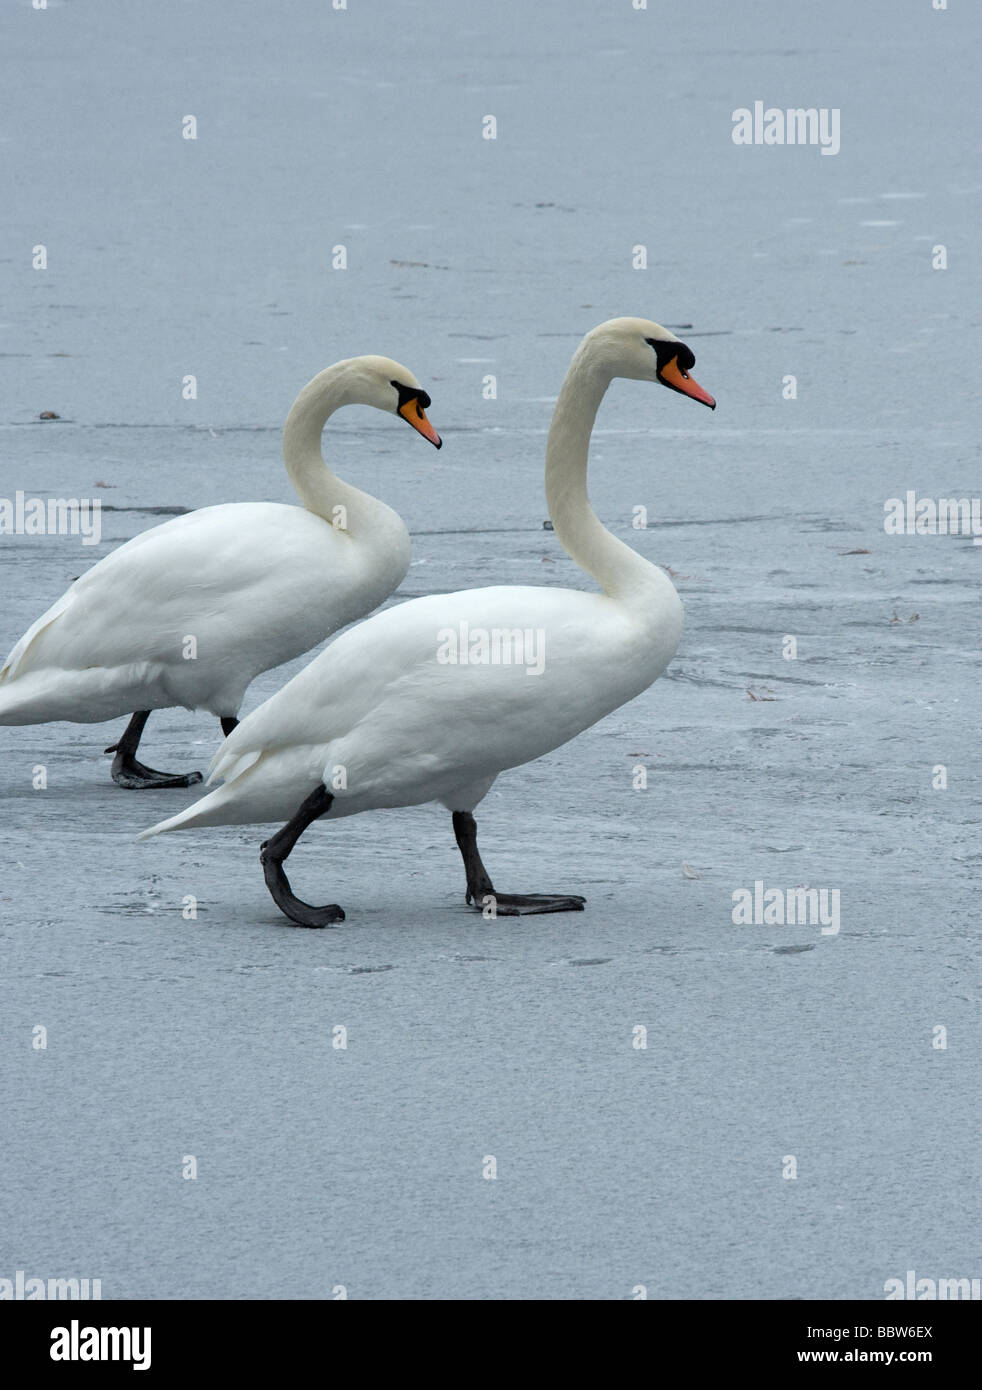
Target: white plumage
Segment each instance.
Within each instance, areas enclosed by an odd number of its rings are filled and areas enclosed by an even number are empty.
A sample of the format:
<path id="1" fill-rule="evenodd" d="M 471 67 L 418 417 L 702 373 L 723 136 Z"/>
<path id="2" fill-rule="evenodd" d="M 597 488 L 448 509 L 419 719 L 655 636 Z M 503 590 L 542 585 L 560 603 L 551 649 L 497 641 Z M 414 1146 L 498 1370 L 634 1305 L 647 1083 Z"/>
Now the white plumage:
<path id="1" fill-rule="evenodd" d="M 493 587 L 419 598 L 376 615 L 345 633 L 233 731 L 213 760 L 210 781 L 226 780 L 197 803 L 144 832 L 142 838 L 168 831 L 220 824 L 285 820 L 320 786 L 330 792 L 328 820 L 372 809 L 438 801 L 457 814 L 472 812 L 499 772 L 548 753 L 648 687 L 664 670 L 677 648 L 682 626 L 682 605 L 669 577 L 607 531 L 590 508 L 586 488 L 588 445 L 596 412 L 613 375 L 660 382 L 713 406 L 713 400 L 687 375 L 693 354 L 666 329 L 641 319 L 617 319 L 588 333 L 573 359 L 556 406 L 547 446 L 546 493 L 556 537 L 602 587 L 603 593 L 532 587 Z M 541 671 L 534 675 L 528 664 L 448 661 L 447 633 L 480 632 L 541 634 Z M 562 897 L 563 907 L 537 905 L 516 910 L 564 910 L 583 902 Z M 519 647 L 500 638 L 498 653 Z M 468 869 L 469 894 L 480 879 Z"/>
<path id="2" fill-rule="evenodd" d="M 337 478 L 324 464 L 319 439 L 326 420 L 339 406 L 359 402 L 402 415 L 432 442 L 440 444 L 421 407 L 430 401 L 410 371 L 387 357 L 361 357 L 334 364 L 306 386 L 293 406 L 284 429 L 284 460 L 303 507 L 272 503 L 231 503 L 196 510 L 142 533 L 109 554 L 75 582 L 23 635 L 0 672 L 0 723 L 17 724 L 64 720 L 93 723 L 135 711 L 181 705 L 227 717 L 236 715 L 248 684 L 260 673 L 302 654 L 344 625 L 374 609 L 399 585 L 408 568 L 411 547 L 405 524 L 391 508 Z"/>

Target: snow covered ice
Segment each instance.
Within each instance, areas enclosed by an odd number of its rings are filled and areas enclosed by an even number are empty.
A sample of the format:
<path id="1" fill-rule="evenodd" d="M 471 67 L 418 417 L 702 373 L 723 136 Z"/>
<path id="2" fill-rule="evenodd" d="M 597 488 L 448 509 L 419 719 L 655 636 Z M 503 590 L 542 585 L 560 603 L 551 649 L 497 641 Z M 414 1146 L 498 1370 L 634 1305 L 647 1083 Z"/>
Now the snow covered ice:
<path id="1" fill-rule="evenodd" d="M 552 754 L 501 776 L 478 812 L 486 863 L 509 889 L 583 893 L 583 913 L 487 921 L 468 909 L 448 813 L 434 805 L 312 826 L 289 862 L 299 893 L 343 903 L 348 920 L 324 932 L 288 930 L 264 890 L 255 825 L 135 841 L 137 831 L 195 801 L 200 790 L 122 792 L 100 753 L 124 722 L 0 728 L 5 865 L 0 891 L 4 1185 L 0 1277 L 99 1278 L 105 1298 L 531 1298 L 881 1298 L 890 1279 L 978 1277 L 978 1150 L 978 569 L 982 553 L 969 534 L 887 534 L 887 499 L 978 497 L 978 284 L 977 45 L 982 19 L 970 6 L 724 4 L 369 4 L 55 5 L 6 9 L 3 354 L 0 497 L 100 499 L 101 538 L 10 530 L 0 537 L 3 653 L 78 574 L 123 541 L 172 514 L 225 501 L 294 501 L 279 455 L 283 419 L 302 383 L 340 357 L 377 352 L 409 364 L 430 393 L 443 451 L 356 407 L 329 423 L 324 453 L 342 476 L 396 508 L 413 533 L 413 564 L 393 600 L 489 584 L 591 585 L 544 526 L 543 457 L 552 404 L 582 334 L 614 314 L 651 316 L 691 345 L 716 414 L 635 382 L 615 381 L 600 410 L 591 453 L 590 498 L 609 529 L 671 573 L 686 610 L 679 655 L 651 690 Z M 173 709 L 154 714 L 141 750 L 156 767 L 205 768 L 219 742 L 214 718 Z M 733 143 L 734 111 L 839 111 L 835 156 L 810 143 Z M 764 889 L 837 891 L 841 926 L 734 919 L 734 894 Z M 258 678 L 245 697 L 249 711 L 301 669 L 308 657 Z"/>

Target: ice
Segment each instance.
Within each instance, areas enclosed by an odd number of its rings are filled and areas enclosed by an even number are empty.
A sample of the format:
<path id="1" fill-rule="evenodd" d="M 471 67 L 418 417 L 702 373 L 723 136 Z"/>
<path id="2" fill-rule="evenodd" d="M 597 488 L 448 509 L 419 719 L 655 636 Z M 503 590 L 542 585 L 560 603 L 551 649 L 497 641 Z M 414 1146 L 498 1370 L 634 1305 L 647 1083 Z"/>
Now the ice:
<path id="1" fill-rule="evenodd" d="M 977 1277 L 979 1203 L 978 558 L 967 537 L 884 535 L 886 497 L 978 495 L 978 185 L 965 132 L 978 127 L 977 8 L 827 0 L 822 6 L 590 3 L 270 5 L 257 0 L 141 6 L 107 3 L 6 13 L 7 165 L 2 493 L 80 497 L 107 483 L 102 546 L 67 537 L 4 536 L 0 643 L 6 650 L 85 565 L 149 524 L 151 509 L 290 496 L 277 432 L 299 387 L 336 358 L 377 351 L 407 362 L 432 396 L 441 454 L 367 409 L 336 416 L 323 441 L 337 471 L 397 507 L 414 533 L 414 564 L 397 598 L 498 582 L 590 586 L 546 530 L 541 464 L 552 404 L 578 337 L 615 313 L 686 325 L 716 415 L 639 382 L 615 382 L 600 413 L 590 496 L 612 531 L 677 574 L 687 625 L 677 660 L 653 689 L 547 759 L 502 776 L 477 813 L 487 867 L 508 891 L 569 890 L 588 897 L 583 914 L 487 922 L 469 910 L 448 814 L 433 806 L 312 827 L 289 864 L 299 894 L 344 905 L 347 922 L 324 933 L 285 928 L 262 886 L 256 826 L 134 842 L 134 834 L 197 795 L 119 791 L 100 752 L 123 725 L 0 728 L 6 868 L 0 890 L 2 959 L 3 1276 L 101 1277 L 104 1297 L 353 1298 L 626 1298 L 641 1283 L 651 1298 L 882 1298 L 889 1277 Z M 730 111 L 756 101 L 841 108 L 841 151 L 733 146 Z M 732 925 L 732 894 L 758 881 L 841 890 L 841 930 Z M 172 710 L 153 715 L 144 747 L 152 766 L 203 768 L 218 742 L 216 720 Z M 856 219 L 882 199 L 909 199 L 925 244 L 865 236 Z M 280 688 L 297 664 L 255 682 L 246 709 Z M 482 399 L 482 363 L 498 375 L 497 400 Z M 931 268 L 933 244 L 948 246 L 948 270 Z M 198 400 L 181 399 L 185 374 L 198 376 Z"/>

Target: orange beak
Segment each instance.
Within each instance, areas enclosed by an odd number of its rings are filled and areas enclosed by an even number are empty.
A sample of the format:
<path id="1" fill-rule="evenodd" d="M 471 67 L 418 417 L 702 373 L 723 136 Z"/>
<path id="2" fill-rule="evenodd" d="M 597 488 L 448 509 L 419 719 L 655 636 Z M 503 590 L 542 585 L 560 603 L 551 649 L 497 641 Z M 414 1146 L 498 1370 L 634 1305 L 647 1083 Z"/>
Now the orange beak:
<path id="1" fill-rule="evenodd" d="M 398 414 L 405 420 L 426 439 L 438 449 L 442 448 L 442 440 L 427 418 L 424 410 L 417 397 L 412 397 L 398 408 Z"/>
<path id="2" fill-rule="evenodd" d="M 716 405 L 715 399 L 710 395 L 692 378 L 679 367 L 677 357 L 673 357 L 659 373 L 659 379 L 666 385 L 714 409 Z"/>

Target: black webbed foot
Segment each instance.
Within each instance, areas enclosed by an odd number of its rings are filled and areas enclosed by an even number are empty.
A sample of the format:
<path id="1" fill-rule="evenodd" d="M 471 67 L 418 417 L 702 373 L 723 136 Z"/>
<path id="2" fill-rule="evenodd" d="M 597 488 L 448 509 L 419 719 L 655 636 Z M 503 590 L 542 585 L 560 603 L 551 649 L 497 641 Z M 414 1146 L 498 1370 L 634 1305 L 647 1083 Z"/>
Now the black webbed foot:
<path id="1" fill-rule="evenodd" d="M 169 774 L 149 768 L 136 760 L 117 753 L 112 765 L 111 774 L 112 780 L 118 785 L 126 789 L 152 789 L 189 787 L 199 783 L 203 780 L 201 771 L 194 771 L 184 774 Z"/>
<path id="2" fill-rule="evenodd" d="M 455 836 L 463 859 L 467 881 L 466 901 L 480 911 L 493 906 L 493 916 L 512 916 L 574 911 L 582 911 L 586 901 L 583 896 L 572 894 L 548 894 L 540 893 L 524 895 L 497 893 L 481 859 L 477 845 L 476 823 L 471 812 L 452 812 L 452 819 Z"/>
<path id="3" fill-rule="evenodd" d="M 346 919 L 341 906 L 330 904 L 318 907 L 305 903 L 294 895 L 282 866 L 305 829 L 315 820 L 327 813 L 333 802 L 333 796 L 322 783 L 303 801 L 289 821 L 269 839 L 260 846 L 260 858 L 267 887 L 274 901 L 287 918 L 296 925 L 309 928 L 322 928 Z"/>
<path id="4" fill-rule="evenodd" d="M 142 734 L 151 711 L 136 711 L 119 741 L 103 750 L 115 753 L 111 771 L 112 780 L 118 785 L 126 789 L 152 789 L 190 787 L 202 782 L 202 774 L 197 771 L 184 774 L 170 774 L 151 769 L 138 761 L 135 756 Z"/>
<path id="5" fill-rule="evenodd" d="M 467 901 L 480 910 L 493 905 L 493 916 L 506 916 L 531 915 L 557 912 L 582 911 L 587 900 L 582 896 L 569 894 L 539 894 L 517 895 L 496 893 L 492 890 L 480 895 L 468 892 Z"/>
<path id="6" fill-rule="evenodd" d="M 344 910 L 337 904 L 315 906 L 305 903 L 294 895 L 280 858 L 267 854 L 267 848 L 270 842 L 266 841 L 260 846 L 260 859 L 263 866 L 265 882 L 274 902 L 289 920 L 296 925 L 307 928 L 322 928 L 345 920 Z"/>

